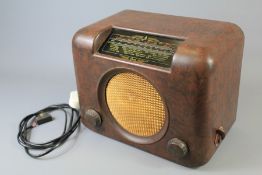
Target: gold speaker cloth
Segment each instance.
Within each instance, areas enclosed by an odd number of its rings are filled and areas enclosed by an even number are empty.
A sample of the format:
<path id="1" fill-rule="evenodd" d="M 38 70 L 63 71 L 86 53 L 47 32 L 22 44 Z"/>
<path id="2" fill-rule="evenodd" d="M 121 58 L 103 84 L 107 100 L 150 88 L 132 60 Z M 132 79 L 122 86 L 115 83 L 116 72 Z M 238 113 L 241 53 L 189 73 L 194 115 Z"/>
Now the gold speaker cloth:
<path id="1" fill-rule="evenodd" d="M 120 126 L 130 133 L 135 135 L 145 137 L 152 136 L 158 133 L 164 125 L 166 116 L 164 104 L 159 94 L 155 88 L 145 79 L 143 77 L 131 72 L 124 72 L 116 75 L 111 78 L 106 88 L 106 98 L 107 104 L 111 113 L 113 117 L 117 122 Z"/>

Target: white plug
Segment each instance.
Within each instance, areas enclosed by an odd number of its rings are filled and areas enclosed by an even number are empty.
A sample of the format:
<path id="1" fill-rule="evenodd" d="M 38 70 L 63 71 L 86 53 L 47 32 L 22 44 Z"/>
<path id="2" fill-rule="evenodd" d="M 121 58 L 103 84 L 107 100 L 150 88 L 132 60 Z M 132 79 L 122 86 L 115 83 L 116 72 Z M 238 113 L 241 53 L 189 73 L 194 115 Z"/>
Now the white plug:
<path id="1" fill-rule="evenodd" d="M 78 92 L 76 91 L 71 91 L 69 101 L 69 106 L 78 110 L 80 109 L 79 100 L 78 96 Z"/>

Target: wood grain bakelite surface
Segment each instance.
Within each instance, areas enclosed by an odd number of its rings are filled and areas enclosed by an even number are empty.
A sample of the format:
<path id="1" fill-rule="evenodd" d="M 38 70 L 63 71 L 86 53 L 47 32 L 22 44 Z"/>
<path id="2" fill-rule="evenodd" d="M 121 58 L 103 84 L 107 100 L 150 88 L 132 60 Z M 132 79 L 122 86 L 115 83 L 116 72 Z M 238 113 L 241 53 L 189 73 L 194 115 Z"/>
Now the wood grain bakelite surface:
<path id="1" fill-rule="evenodd" d="M 126 10 L 98 22 L 81 29 L 76 33 L 73 39 L 73 50 L 75 70 L 80 102 L 81 114 L 83 116 L 88 109 L 93 109 L 100 114 L 102 121 L 101 127 L 95 127 L 82 117 L 82 121 L 88 128 L 98 133 L 133 146 L 145 151 L 185 166 L 192 167 L 200 166 L 208 162 L 218 147 L 214 143 L 218 128 L 223 127 L 226 134 L 235 120 L 236 116 L 242 58 L 244 43 L 244 35 L 240 28 L 234 24 L 226 22 L 198 19 Z M 155 134 L 150 134 L 144 137 L 128 132 L 122 127 L 120 127 L 118 123 L 111 113 L 106 100 L 106 88 L 112 77 L 125 72 L 133 73 L 142 77 L 149 82 L 159 94 L 163 102 L 165 114 L 165 122 L 159 131 Z M 110 34 L 113 28 L 118 29 L 132 31 L 144 34 L 171 37 L 181 40 L 174 53 L 170 66 L 162 66 L 124 59 L 99 52 L 99 50 Z M 184 141 L 188 147 L 189 152 L 186 156 L 181 158 L 176 156 L 168 151 L 167 146 L 168 141 L 173 138 L 177 138 Z"/>

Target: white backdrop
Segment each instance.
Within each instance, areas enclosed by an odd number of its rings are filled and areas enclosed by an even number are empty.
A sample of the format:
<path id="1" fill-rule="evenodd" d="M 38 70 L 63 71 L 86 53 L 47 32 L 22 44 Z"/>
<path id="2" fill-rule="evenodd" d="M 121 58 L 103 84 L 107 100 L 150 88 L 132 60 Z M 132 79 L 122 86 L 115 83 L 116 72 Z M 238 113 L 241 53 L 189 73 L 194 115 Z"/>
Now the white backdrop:
<path id="1" fill-rule="evenodd" d="M 0 134 L 1 141 L 0 152 L 0 174 L 74 174 L 158 174 L 238 174 L 261 174 L 262 170 L 261 136 L 262 110 L 262 71 L 261 67 L 262 61 L 262 45 L 261 38 L 262 24 L 261 20 L 262 14 L 261 8 L 262 4 L 260 0 L 230 0 L 211 1 L 207 0 L 164 0 L 160 1 L 138 0 L 97 0 L 93 1 L 75 0 L 62 1 L 54 0 L 37 1 L 33 0 L 16 1 L 12 0 L 0 0 L 0 107 L 0 117 L 1 121 Z M 124 9 L 130 9 L 162 13 L 174 15 L 186 16 L 234 22 L 242 28 L 246 37 L 242 71 L 238 113 L 236 122 L 226 138 L 210 162 L 204 166 L 196 169 L 189 169 L 96 134 L 83 127 L 77 138 L 73 138 L 65 147 L 57 152 L 58 156 L 43 160 L 34 160 L 27 156 L 16 141 L 16 136 L 19 122 L 23 116 L 51 104 L 63 102 L 67 102 L 70 91 L 76 89 L 71 49 L 71 40 L 73 35 L 78 29 Z M 46 135 L 59 134 L 61 128 L 54 128 L 57 123 L 42 127 L 36 131 L 40 137 Z"/>

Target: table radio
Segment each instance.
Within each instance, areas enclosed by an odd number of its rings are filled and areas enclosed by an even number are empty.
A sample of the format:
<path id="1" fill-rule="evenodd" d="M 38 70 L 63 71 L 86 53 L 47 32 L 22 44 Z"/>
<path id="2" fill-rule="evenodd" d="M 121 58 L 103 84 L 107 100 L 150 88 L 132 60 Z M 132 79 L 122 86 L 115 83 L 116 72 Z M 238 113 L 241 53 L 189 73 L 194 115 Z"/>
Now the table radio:
<path id="1" fill-rule="evenodd" d="M 98 133 L 185 166 L 194 167 L 205 164 L 212 156 L 229 130 L 235 120 L 236 116 L 242 58 L 244 43 L 244 34 L 237 25 L 231 23 L 142 12 L 126 10 L 81 29 L 74 35 L 72 43 L 77 86 L 79 96 L 81 120 L 85 126 Z"/>

